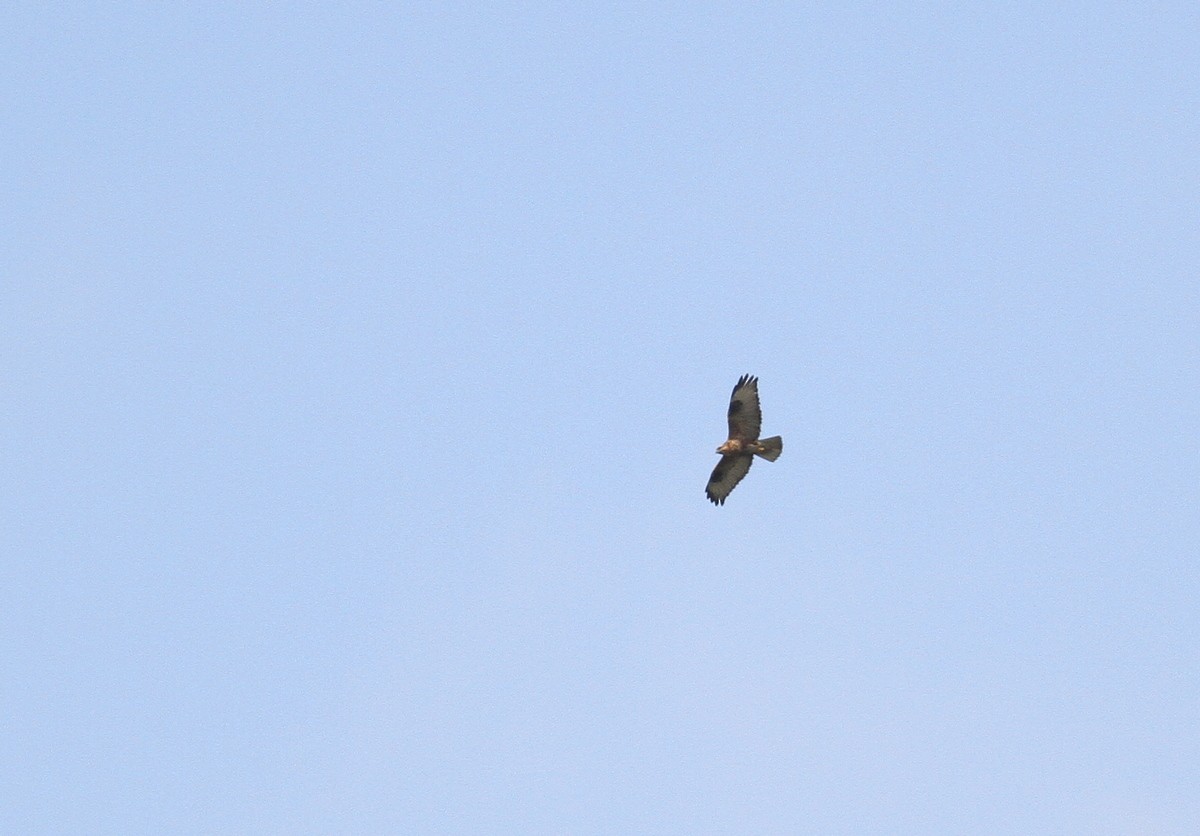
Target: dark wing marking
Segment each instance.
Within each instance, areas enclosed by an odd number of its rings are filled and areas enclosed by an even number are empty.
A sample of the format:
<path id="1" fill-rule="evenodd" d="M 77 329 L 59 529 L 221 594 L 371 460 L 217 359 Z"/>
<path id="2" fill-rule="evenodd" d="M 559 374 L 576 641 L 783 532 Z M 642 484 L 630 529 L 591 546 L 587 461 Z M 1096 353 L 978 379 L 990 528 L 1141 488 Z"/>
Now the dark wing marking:
<path id="1" fill-rule="evenodd" d="M 722 456 L 710 477 L 706 490 L 706 497 L 716 505 L 722 505 L 729 494 L 733 489 L 744 477 L 750 468 L 753 458 L 751 454 L 737 453 Z"/>
<path id="2" fill-rule="evenodd" d="M 747 441 L 752 441 L 758 438 L 761 428 L 761 412 L 757 387 L 757 378 L 749 375 L 743 375 L 733 389 L 728 414 L 729 438 L 735 438 Z"/>

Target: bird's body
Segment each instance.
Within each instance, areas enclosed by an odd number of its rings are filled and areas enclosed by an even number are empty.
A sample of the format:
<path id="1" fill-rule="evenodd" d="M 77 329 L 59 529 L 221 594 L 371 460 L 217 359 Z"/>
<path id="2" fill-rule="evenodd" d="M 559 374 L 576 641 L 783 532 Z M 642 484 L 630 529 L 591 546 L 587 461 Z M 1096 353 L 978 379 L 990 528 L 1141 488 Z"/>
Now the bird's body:
<path id="1" fill-rule="evenodd" d="M 729 438 L 715 450 L 722 458 L 711 475 L 706 490 L 706 497 L 716 505 L 722 505 L 729 494 L 747 473 L 755 455 L 774 462 L 782 452 L 782 439 L 778 436 L 759 440 L 761 425 L 761 411 L 757 388 L 757 378 L 749 375 L 743 375 L 733 389 L 728 412 Z"/>

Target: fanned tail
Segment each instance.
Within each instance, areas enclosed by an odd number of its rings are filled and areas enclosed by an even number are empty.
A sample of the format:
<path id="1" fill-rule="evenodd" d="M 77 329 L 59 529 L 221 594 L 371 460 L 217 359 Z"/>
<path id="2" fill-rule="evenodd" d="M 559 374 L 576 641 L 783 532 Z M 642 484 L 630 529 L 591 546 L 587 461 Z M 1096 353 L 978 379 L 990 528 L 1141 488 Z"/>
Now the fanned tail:
<path id="1" fill-rule="evenodd" d="M 760 439 L 756 444 L 757 449 L 754 452 L 759 456 L 769 461 L 775 461 L 780 455 L 782 451 L 782 440 L 780 436 L 770 437 L 772 438 Z"/>

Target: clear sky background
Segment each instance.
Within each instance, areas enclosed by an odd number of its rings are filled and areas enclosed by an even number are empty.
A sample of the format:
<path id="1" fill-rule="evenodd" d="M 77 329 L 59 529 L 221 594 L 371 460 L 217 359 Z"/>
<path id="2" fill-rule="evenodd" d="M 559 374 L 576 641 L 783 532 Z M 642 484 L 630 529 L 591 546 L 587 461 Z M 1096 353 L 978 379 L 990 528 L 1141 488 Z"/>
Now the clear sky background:
<path id="1" fill-rule="evenodd" d="M 554 3 L 480 4 L 10 3 L 0 15 L 3 201 L 0 207 L 2 782 L 0 829 L 8 833 L 1196 833 L 1200 826 L 1200 19 L 1196 4 Z M 779 462 L 759 462 L 721 509 L 704 500 L 732 384 L 742 372 L 760 375 L 766 432 L 786 439 Z"/>

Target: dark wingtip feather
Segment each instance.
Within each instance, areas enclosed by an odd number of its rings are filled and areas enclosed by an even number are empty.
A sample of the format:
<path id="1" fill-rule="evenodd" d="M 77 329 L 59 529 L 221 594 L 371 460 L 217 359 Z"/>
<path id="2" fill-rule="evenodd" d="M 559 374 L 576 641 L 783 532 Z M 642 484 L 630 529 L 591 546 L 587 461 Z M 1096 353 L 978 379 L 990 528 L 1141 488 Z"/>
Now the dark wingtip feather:
<path id="1" fill-rule="evenodd" d="M 743 374 L 735 385 L 731 394 L 731 398 L 741 387 L 748 385 L 756 385 L 757 381 L 757 377 L 747 374 Z"/>

